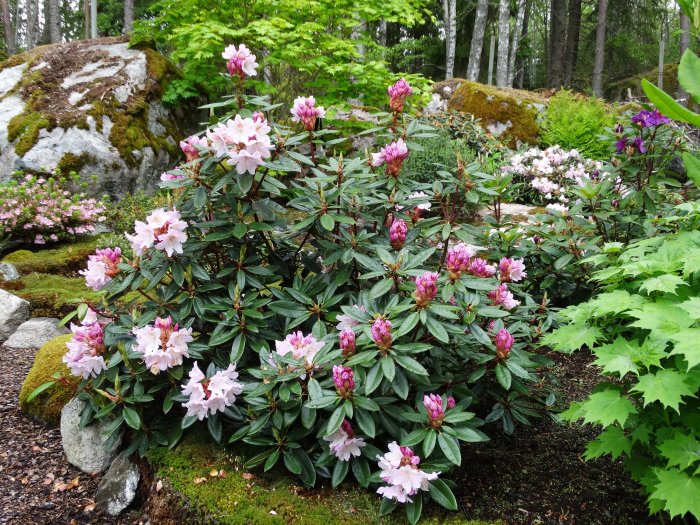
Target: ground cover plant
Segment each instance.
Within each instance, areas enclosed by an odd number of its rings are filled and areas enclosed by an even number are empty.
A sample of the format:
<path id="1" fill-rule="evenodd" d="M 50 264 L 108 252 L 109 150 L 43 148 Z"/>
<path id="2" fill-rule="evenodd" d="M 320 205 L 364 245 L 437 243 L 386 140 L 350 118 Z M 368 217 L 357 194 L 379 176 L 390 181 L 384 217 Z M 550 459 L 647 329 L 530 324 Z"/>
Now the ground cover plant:
<path id="1" fill-rule="evenodd" d="M 370 155 L 324 157 L 329 146 L 347 139 L 328 131 L 314 131 L 317 119 L 326 112 L 312 97 L 298 97 L 291 109 L 292 127 L 271 124 L 263 114 L 271 109 L 264 98 L 244 96 L 241 92 L 209 108 L 226 112 L 219 124 L 182 144 L 188 162 L 164 175 L 162 186 L 170 190 L 170 207 L 153 210 L 128 236 L 133 256 L 129 258 L 117 247 L 96 250 L 83 274 L 89 287 L 103 292 L 105 301 L 82 305 L 71 327 L 74 334 L 64 361 L 73 374 L 83 377 L 80 396 L 88 401 L 82 423 L 105 418 L 112 439 L 128 428 L 131 451 L 176 445 L 185 429 L 202 421 L 217 443 L 233 443 L 246 459 L 245 468 L 283 466 L 311 487 L 320 475 L 336 486 L 349 477 L 382 495 L 382 514 L 404 503 L 410 522 L 419 520 L 424 497 L 453 510 L 457 508 L 447 472 L 461 463 L 460 443 L 486 440 L 486 423 L 499 423 L 507 432 L 554 407 L 555 395 L 541 380 L 549 360 L 529 350 L 530 343 L 551 313 L 520 290 L 527 270 L 519 259 L 486 260 L 488 247 L 478 247 L 460 222 L 464 203 L 488 197 L 489 176 L 459 162 L 453 171 L 440 170 L 432 184 L 419 183 L 402 168 L 415 140 L 432 135 L 432 128 L 406 117 L 402 109 L 412 90 L 403 78 L 388 88 L 390 112 L 378 114 L 380 125 L 373 131 L 384 145 Z M 227 49 L 229 74 L 240 85 L 255 61 L 244 46 Z M 286 207 L 302 211 L 302 218 L 290 225 Z M 485 420 L 475 416 L 475 407 L 487 407 Z M 138 300 L 125 300 L 127 293 L 139 293 Z M 290 178 L 290 187 L 280 182 L 279 176 Z"/>

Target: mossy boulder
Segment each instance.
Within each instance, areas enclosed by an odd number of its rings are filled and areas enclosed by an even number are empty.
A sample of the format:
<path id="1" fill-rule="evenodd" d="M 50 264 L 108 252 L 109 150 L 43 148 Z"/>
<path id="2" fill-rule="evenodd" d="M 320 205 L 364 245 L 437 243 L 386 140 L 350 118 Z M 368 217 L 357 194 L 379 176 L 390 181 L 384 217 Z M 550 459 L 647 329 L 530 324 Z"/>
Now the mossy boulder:
<path id="1" fill-rule="evenodd" d="M 54 338 L 48 342 L 37 351 L 33 365 L 22 385 L 19 396 L 20 408 L 24 413 L 41 422 L 53 426 L 58 424 L 62 407 L 68 403 L 75 394 L 75 390 L 80 381 L 70 374 L 62 359 L 67 350 L 66 344 L 73 336 L 69 334 Z M 26 400 L 36 388 L 47 382 L 54 380 L 53 376 L 58 372 L 65 378 L 58 381 L 50 388 L 29 401 Z"/>
<path id="2" fill-rule="evenodd" d="M 631 96 L 636 98 L 645 97 L 644 93 L 641 86 L 642 79 L 646 79 L 656 85 L 658 84 L 658 67 L 649 71 L 620 80 L 609 84 L 605 92 L 606 99 L 611 100 L 628 100 Z M 663 90 L 675 96 L 679 88 L 678 77 L 678 64 L 665 64 L 663 71 Z"/>
<path id="3" fill-rule="evenodd" d="M 297 479 L 280 473 L 273 475 L 243 472 L 241 458 L 223 450 L 202 434 L 196 433 L 185 438 L 173 451 L 163 448 L 148 452 L 147 459 L 153 470 L 154 477 L 163 481 L 164 489 L 159 492 L 150 489 L 145 509 L 152 521 L 164 525 L 198 524 L 219 525 L 242 525 L 255 523 L 301 525 L 323 525 L 334 524 L 345 525 L 402 524 L 407 523 L 401 508 L 389 516 L 379 517 L 379 499 L 377 495 L 354 484 L 346 483 L 332 490 L 329 481 L 319 480 L 315 489 L 310 490 L 300 485 Z M 429 524 L 490 525 L 484 522 L 466 520 L 460 513 L 449 513 L 427 508 L 421 523 Z"/>
<path id="4" fill-rule="evenodd" d="M 452 79 L 449 84 L 440 83 L 434 88 L 444 96 L 449 95 L 448 109 L 472 114 L 479 119 L 479 123 L 484 129 L 500 139 L 511 147 L 515 147 L 520 143 L 535 145 L 539 143 L 539 127 L 538 123 L 544 115 L 547 102 L 545 98 L 536 93 L 526 91 L 496 87 L 459 79 Z"/>
<path id="5" fill-rule="evenodd" d="M 129 49 L 128 37 L 119 37 L 41 46 L 0 63 L 0 182 L 17 169 L 38 173 L 60 169 L 64 174 L 74 170 L 85 179 L 98 176 L 97 193 L 107 193 L 114 197 L 141 189 L 153 189 L 161 173 L 172 166 L 180 157 L 178 142 L 185 135 L 193 114 L 192 108 L 166 107 L 160 99 L 169 82 L 181 75 L 174 65 L 152 48 Z"/>
<path id="6" fill-rule="evenodd" d="M 88 256 L 94 253 L 99 243 L 99 237 L 92 237 L 80 241 L 62 245 L 55 248 L 32 251 L 25 249 L 14 251 L 3 257 L 2 262 L 11 263 L 23 275 L 31 273 L 56 274 L 67 276 L 76 276 L 78 270 L 85 268 Z"/>

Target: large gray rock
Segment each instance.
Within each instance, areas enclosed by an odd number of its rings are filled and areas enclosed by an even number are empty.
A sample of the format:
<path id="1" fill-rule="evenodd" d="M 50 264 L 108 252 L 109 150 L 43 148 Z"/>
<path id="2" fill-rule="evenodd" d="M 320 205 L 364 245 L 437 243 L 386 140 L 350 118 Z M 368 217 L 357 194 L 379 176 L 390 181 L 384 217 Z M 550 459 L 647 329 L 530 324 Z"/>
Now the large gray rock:
<path id="1" fill-rule="evenodd" d="M 30 303 L 5 291 L 0 288 L 0 344 L 6 341 L 16 330 L 16 329 L 28 319 L 30 314 Z"/>
<path id="2" fill-rule="evenodd" d="M 140 473 L 138 468 L 129 458 L 126 452 L 122 452 L 114 460 L 99 485 L 96 494 L 95 501 L 98 509 L 103 510 L 110 516 L 116 516 L 129 506 L 136 496 L 136 491 L 140 477 Z"/>
<path id="3" fill-rule="evenodd" d="M 117 454 L 121 441 L 120 435 L 112 448 L 106 446 L 107 437 L 103 434 L 105 425 L 98 422 L 80 429 L 80 415 L 86 403 L 75 398 L 64 406 L 61 412 L 60 428 L 63 448 L 69 463 L 86 473 L 101 472 L 108 468 Z"/>
<path id="4" fill-rule="evenodd" d="M 11 282 L 19 280 L 21 276 L 16 268 L 13 264 L 2 262 L 0 262 L 0 281 Z"/>
<path id="5" fill-rule="evenodd" d="M 65 43 L 35 48 L 0 65 L 0 183 L 16 170 L 35 172 L 50 172 L 59 167 L 64 173 L 76 171 L 86 180 L 95 175 L 99 177 L 96 192 L 118 196 L 141 189 L 154 189 L 162 172 L 173 167 L 181 156 L 178 143 L 186 134 L 186 125 L 195 115 L 187 109 L 165 107 L 161 101 L 163 90 L 180 73 L 170 62 L 154 50 L 129 48 L 128 39 L 122 37 Z"/>
<path id="6" fill-rule="evenodd" d="M 58 326 L 59 320 L 54 318 L 42 317 L 37 317 L 29 320 L 19 325 L 11 336 L 5 342 L 5 346 L 12 348 L 27 348 L 38 349 L 51 339 L 64 334 L 70 333 L 70 330 L 62 326 Z"/>

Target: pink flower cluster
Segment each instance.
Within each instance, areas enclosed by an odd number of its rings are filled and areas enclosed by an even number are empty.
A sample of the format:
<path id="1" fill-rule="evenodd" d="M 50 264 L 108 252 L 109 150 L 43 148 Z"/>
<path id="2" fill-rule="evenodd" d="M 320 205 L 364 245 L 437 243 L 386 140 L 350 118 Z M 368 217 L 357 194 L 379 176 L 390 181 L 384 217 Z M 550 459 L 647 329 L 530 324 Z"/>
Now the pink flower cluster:
<path id="1" fill-rule="evenodd" d="M 504 258 L 499 261 L 499 277 L 502 283 L 511 282 L 517 282 L 522 280 L 528 275 L 525 271 L 525 266 L 522 259 Z"/>
<path id="2" fill-rule="evenodd" d="M 416 278 L 416 288 L 415 297 L 417 308 L 422 308 L 428 305 L 433 300 L 437 293 L 437 287 L 436 285 L 440 275 L 436 272 L 427 272 Z"/>
<path id="3" fill-rule="evenodd" d="M 494 276 L 496 272 L 496 268 L 494 265 L 490 265 L 487 261 L 481 258 L 475 258 L 471 260 L 467 272 L 474 276 L 482 278 L 486 278 Z"/>
<path id="4" fill-rule="evenodd" d="M 49 241 L 55 242 L 64 239 L 70 239 L 76 236 L 94 233 L 97 224 L 105 220 L 105 207 L 101 202 L 88 198 L 82 193 L 72 194 L 70 185 L 62 180 L 37 178 L 29 175 L 20 181 L 13 181 L 0 187 L 0 238 L 9 235 L 14 239 L 31 241 L 37 244 L 44 244 Z"/>
<path id="5" fill-rule="evenodd" d="M 412 94 L 413 90 L 405 79 L 403 77 L 387 89 L 387 91 L 390 97 L 390 106 L 392 110 L 397 113 L 402 112 L 406 98 Z"/>
<path id="6" fill-rule="evenodd" d="M 187 224 L 180 219 L 180 214 L 176 209 L 170 210 L 158 209 L 153 211 L 146 219 L 146 223 L 139 221 L 135 221 L 135 234 L 126 234 L 126 237 L 131 243 L 134 254 L 140 256 L 145 254 L 147 250 L 155 245 L 156 249 L 166 252 L 169 258 L 175 253 L 183 253 L 183 244 L 188 238 L 185 232 Z"/>
<path id="7" fill-rule="evenodd" d="M 206 137 L 189 136 L 187 139 L 180 142 L 181 149 L 185 155 L 187 163 L 199 158 L 200 154 L 200 149 L 210 146 Z"/>
<path id="8" fill-rule="evenodd" d="M 307 97 L 297 97 L 294 102 L 293 106 L 290 110 L 293 122 L 301 122 L 305 129 L 310 132 L 314 130 L 317 118 L 323 118 L 326 112 L 323 106 L 316 106 L 316 99 L 312 96 Z"/>
<path id="9" fill-rule="evenodd" d="M 377 167 L 382 165 L 386 165 L 386 170 L 387 174 L 394 177 L 398 177 L 400 173 L 402 164 L 409 154 L 408 148 L 403 139 L 399 138 L 398 140 L 389 144 L 382 148 L 379 153 L 372 153 L 372 166 Z"/>
<path id="10" fill-rule="evenodd" d="M 72 374 L 87 379 L 98 375 L 108 368 L 102 355 L 105 349 L 104 344 L 104 327 L 106 323 L 98 321 L 97 314 L 90 308 L 79 326 L 72 323 L 70 327 L 74 337 L 66 345 L 68 350 L 62 359 Z"/>
<path id="11" fill-rule="evenodd" d="M 446 260 L 446 264 L 449 279 L 453 282 L 459 279 L 462 273 L 468 271 L 471 262 L 471 258 L 476 254 L 476 249 L 473 247 L 464 243 L 458 243 L 448 250 Z"/>
<path id="12" fill-rule="evenodd" d="M 230 365 L 226 370 L 220 370 L 208 379 L 195 362 L 193 367 L 189 374 L 189 381 L 182 389 L 182 393 L 189 396 L 189 401 L 182 404 L 187 410 L 187 416 L 196 416 L 200 421 L 212 414 L 223 411 L 235 402 L 236 396 L 241 394 L 243 390 L 243 384 L 236 381 L 239 375 L 234 364 Z"/>
<path id="13" fill-rule="evenodd" d="M 227 46 L 221 55 L 227 62 L 227 69 L 232 77 L 237 76 L 242 80 L 247 76 L 257 76 L 256 69 L 258 65 L 256 61 L 256 57 L 243 43 L 238 48 L 234 45 Z"/>
<path id="14" fill-rule="evenodd" d="M 396 251 L 400 250 L 403 246 L 405 242 L 408 231 L 408 227 L 405 221 L 401 219 L 394 219 L 390 227 L 389 232 L 389 236 L 391 245 Z"/>
<path id="15" fill-rule="evenodd" d="M 324 343 L 316 340 L 312 335 L 304 335 L 301 331 L 297 331 L 286 336 L 284 340 L 275 342 L 277 354 L 283 356 L 290 354 L 290 357 L 296 360 L 304 360 L 307 366 L 313 365 L 314 356 L 323 348 Z"/>
<path id="16" fill-rule="evenodd" d="M 515 300 L 513 294 L 508 289 L 507 284 L 503 283 L 494 290 L 488 293 L 487 295 L 494 305 L 498 305 L 502 306 L 506 309 L 509 310 L 520 305 L 520 301 Z"/>
<path id="17" fill-rule="evenodd" d="M 343 357 L 347 358 L 351 356 L 355 353 L 356 345 L 356 336 L 351 328 L 346 328 L 339 334 L 340 346 Z"/>
<path id="18" fill-rule="evenodd" d="M 374 341 L 381 350 L 387 350 L 391 345 L 393 341 L 391 331 L 392 325 L 390 321 L 386 319 L 380 318 L 375 320 L 371 328 L 371 333 Z"/>
<path id="19" fill-rule="evenodd" d="M 133 327 L 132 332 L 136 337 L 136 344 L 132 347 L 133 351 L 142 354 L 147 368 L 154 374 L 182 364 L 184 357 L 189 357 L 187 343 L 193 341 L 192 328 L 180 329 L 178 324 L 173 324 L 172 317 L 162 318 L 157 317 L 152 325 L 147 325 L 141 328 Z"/>
<path id="20" fill-rule="evenodd" d="M 505 360 L 508 356 L 514 343 L 514 338 L 507 329 L 501 329 L 496 335 L 495 339 L 496 353 L 498 360 Z"/>
<path id="21" fill-rule="evenodd" d="M 400 503 L 411 502 L 410 496 L 414 495 L 420 490 L 425 491 L 429 490 L 429 482 L 438 478 L 439 472 L 427 473 L 419 469 L 420 458 L 408 447 L 400 447 L 395 441 L 388 445 L 389 451 L 383 456 L 377 456 L 378 463 L 381 470 L 380 478 L 389 485 L 377 489 L 377 493 L 388 499 L 393 499 Z"/>
<path id="22" fill-rule="evenodd" d="M 339 365 L 335 365 L 333 368 L 333 380 L 337 391 L 340 397 L 346 399 L 351 398 L 354 392 L 355 385 L 354 378 L 354 374 L 352 368 Z"/>
<path id="23" fill-rule="evenodd" d="M 78 272 L 85 278 L 86 285 L 95 291 L 99 291 L 104 285 L 120 272 L 118 265 L 121 261 L 121 249 L 118 247 L 113 248 L 98 249 L 95 254 L 88 257 L 87 269 Z"/>
<path id="24" fill-rule="evenodd" d="M 228 156 L 227 163 L 235 167 L 238 174 L 248 173 L 254 174 L 258 166 L 262 165 L 265 159 L 271 156 L 270 152 L 273 148 L 269 135 L 271 129 L 267 120 L 262 113 L 257 112 L 250 118 L 242 118 L 239 114 L 225 123 L 221 123 L 211 130 L 206 132 L 211 146 L 217 156 Z"/>
<path id="25" fill-rule="evenodd" d="M 433 427 L 438 428 L 442 425 L 445 415 L 443 408 L 443 401 L 442 397 L 436 394 L 427 394 L 429 395 L 424 395 L 423 404 L 427 412 L 429 424 Z"/>
<path id="26" fill-rule="evenodd" d="M 361 448 L 366 446 L 365 439 L 354 437 L 354 432 L 349 422 L 343 420 L 340 428 L 333 433 L 322 438 L 329 443 L 329 449 L 336 457 L 342 461 L 349 461 L 352 456 L 357 457 L 361 456 Z"/>

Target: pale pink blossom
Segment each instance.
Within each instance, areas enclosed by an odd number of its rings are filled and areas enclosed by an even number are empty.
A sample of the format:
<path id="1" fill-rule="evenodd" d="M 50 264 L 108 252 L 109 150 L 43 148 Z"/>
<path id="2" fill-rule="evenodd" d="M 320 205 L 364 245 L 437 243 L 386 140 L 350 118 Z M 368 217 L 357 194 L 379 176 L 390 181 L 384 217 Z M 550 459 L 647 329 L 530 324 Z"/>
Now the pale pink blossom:
<path id="1" fill-rule="evenodd" d="M 189 357 L 187 343 L 193 341 L 192 328 L 180 329 L 178 324 L 174 324 L 171 317 L 163 318 L 156 317 L 153 325 L 147 325 L 141 328 L 135 327 L 131 331 L 136 337 L 135 345 L 131 347 L 133 351 L 142 354 L 147 368 L 154 374 L 158 373 L 182 364 L 185 357 Z"/>
<path id="2" fill-rule="evenodd" d="M 336 317 L 337 321 L 339 321 L 336 326 L 337 330 L 342 331 L 347 329 L 351 329 L 355 326 L 359 325 L 360 323 L 348 315 L 342 314 Z M 366 312 L 365 307 L 356 304 L 352 307 L 362 312 Z"/>
<path id="3" fill-rule="evenodd" d="M 516 307 L 520 305 L 520 301 L 515 300 L 512 293 L 508 289 L 507 285 L 503 283 L 494 290 L 487 294 L 488 298 L 491 299 L 493 304 L 502 306 L 506 309 L 509 310 Z"/>
<path id="4" fill-rule="evenodd" d="M 72 374 L 86 379 L 97 376 L 107 368 L 106 363 L 102 355 L 105 351 L 104 340 L 104 326 L 108 323 L 98 321 L 96 313 L 89 309 L 84 318 L 79 325 L 71 323 L 70 327 L 73 334 L 72 339 L 66 343 L 68 350 L 62 359 Z"/>
<path id="5" fill-rule="evenodd" d="M 336 457 L 342 461 L 349 461 L 353 456 L 358 458 L 361 454 L 361 448 L 366 446 L 364 439 L 355 437 L 351 425 L 344 419 L 341 427 L 333 433 L 322 438 L 329 443 L 329 449 Z"/>
<path id="6" fill-rule="evenodd" d="M 317 118 L 323 118 L 326 112 L 323 106 L 316 106 L 316 101 L 313 96 L 305 97 L 299 97 L 295 98 L 293 106 L 290 110 L 293 122 L 301 122 L 307 131 L 313 131 L 314 129 Z"/>
<path id="7" fill-rule="evenodd" d="M 238 48 L 234 45 L 227 46 L 221 56 L 227 61 L 227 68 L 231 76 L 237 76 L 243 79 L 247 76 L 257 76 L 256 69 L 258 65 L 256 61 L 256 57 L 243 43 Z"/>
<path id="8" fill-rule="evenodd" d="M 305 336 L 300 330 L 287 336 L 283 341 L 275 341 L 276 353 L 282 356 L 288 356 L 296 360 L 304 360 L 306 365 L 312 365 L 315 355 L 323 348 L 324 343 L 315 339 L 311 334 Z"/>
<path id="9" fill-rule="evenodd" d="M 243 384 L 236 381 L 239 375 L 234 364 L 229 365 L 227 369 L 218 371 L 208 379 L 195 362 L 193 367 L 189 374 L 189 380 L 182 390 L 183 394 L 189 396 L 189 401 L 183 403 L 183 407 L 187 408 L 187 416 L 195 416 L 200 420 L 218 412 L 222 412 L 234 403 L 237 395 L 241 394 L 243 390 Z"/>
<path id="10" fill-rule="evenodd" d="M 185 231 L 187 224 L 180 219 L 180 214 L 176 209 L 170 210 L 156 209 L 146 218 L 146 222 L 135 221 L 135 235 L 126 234 L 126 238 L 131 242 L 134 253 L 140 256 L 145 254 L 148 249 L 154 246 L 157 250 L 165 251 L 170 258 L 175 253 L 183 253 L 183 244 L 188 238 Z"/>
<path id="11" fill-rule="evenodd" d="M 377 489 L 377 493 L 388 499 L 393 499 L 400 503 L 411 502 L 410 496 L 414 495 L 420 490 L 425 491 L 429 490 L 429 482 L 438 478 L 439 472 L 428 473 L 423 471 L 419 468 L 420 458 L 408 447 L 401 447 L 395 442 L 388 444 L 389 450 L 384 456 L 377 456 L 378 463 L 381 470 L 380 478 L 389 485 Z"/>
<path id="12" fill-rule="evenodd" d="M 98 292 L 104 285 L 120 272 L 118 265 L 121 261 L 121 249 L 117 247 L 114 249 L 110 248 L 98 249 L 95 254 L 88 257 L 87 269 L 77 272 L 84 277 L 87 286 Z"/>
<path id="13" fill-rule="evenodd" d="M 499 275 L 501 282 L 517 282 L 523 280 L 527 275 L 523 259 L 505 258 L 504 256 L 499 263 Z"/>

